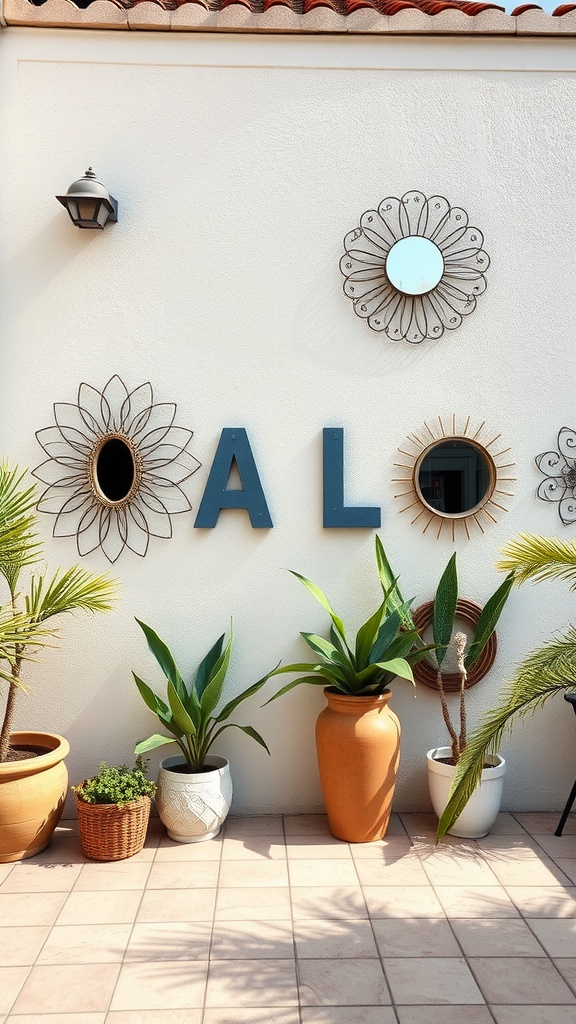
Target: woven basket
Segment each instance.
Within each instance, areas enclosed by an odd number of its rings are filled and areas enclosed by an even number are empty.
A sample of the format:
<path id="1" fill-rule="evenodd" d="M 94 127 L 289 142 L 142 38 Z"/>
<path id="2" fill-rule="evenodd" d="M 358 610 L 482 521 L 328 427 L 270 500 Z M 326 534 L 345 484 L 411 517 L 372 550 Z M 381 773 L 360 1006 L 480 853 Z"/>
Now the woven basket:
<path id="1" fill-rule="evenodd" d="M 76 800 L 81 848 L 84 855 L 91 859 L 102 861 L 115 861 L 133 856 L 142 849 L 145 841 L 152 802 L 148 796 L 143 796 L 121 808 L 113 804 L 92 804 L 84 802 L 76 794 Z"/>

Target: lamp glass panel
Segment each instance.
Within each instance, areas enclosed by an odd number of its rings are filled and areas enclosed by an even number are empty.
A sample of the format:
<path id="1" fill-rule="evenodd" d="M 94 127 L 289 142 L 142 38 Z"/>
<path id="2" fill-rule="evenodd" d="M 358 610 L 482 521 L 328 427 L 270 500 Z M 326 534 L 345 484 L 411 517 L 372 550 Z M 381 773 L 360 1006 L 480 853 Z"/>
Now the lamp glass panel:
<path id="1" fill-rule="evenodd" d="M 92 222 L 96 220 L 96 215 L 98 211 L 99 199 L 89 198 L 84 199 L 79 199 L 77 204 L 78 208 L 79 219 L 88 222 Z"/>

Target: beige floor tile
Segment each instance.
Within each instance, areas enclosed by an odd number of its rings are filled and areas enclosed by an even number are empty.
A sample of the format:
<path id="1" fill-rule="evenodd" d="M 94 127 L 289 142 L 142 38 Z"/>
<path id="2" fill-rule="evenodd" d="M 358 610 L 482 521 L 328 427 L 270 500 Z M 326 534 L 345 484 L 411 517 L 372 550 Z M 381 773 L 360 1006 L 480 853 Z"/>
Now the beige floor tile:
<path id="1" fill-rule="evenodd" d="M 151 867 L 151 861 L 136 861 L 132 858 L 116 862 L 96 863 L 89 863 L 84 865 L 74 885 L 74 892 L 84 891 L 139 890 L 144 889 Z"/>
<path id="2" fill-rule="evenodd" d="M 0 864 L 0 891 L 3 883 L 6 879 L 15 866 L 15 863 L 8 863 L 6 864 Z"/>
<path id="3" fill-rule="evenodd" d="M 493 1024 L 493 1019 L 487 1007 L 483 1005 L 435 1006 L 402 1006 L 397 1008 L 399 1024 Z"/>
<path id="4" fill-rule="evenodd" d="M 56 1019 L 52 1016 L 48 1016 L 42 1013 L 24 1014 L 12 1015 L 5 1020 L 11 1024 L 103 1024 L 108 1019 L 103 1011 L 94 1013 L 58 1013 Z"/>
<path id="5" fill-rule="evenodd" d="M 396 1004 L 442 1004 L 481 1004 L 485 1001 L 464 958 L 450 958 L 430 957 L 428 958 L 383 958 L 384 969 Z"/>
<path id="6" fill-rule="evenodd" d="M 31 966 L 35 961 L 50 931 L 49 926 L 29 926 L 25 927 L 9 926 L 0 928 L 0 964 L 5 967 L 16 966 Z"/>
<path id="7" fill-rule="evenodd" d="M 65 891 L 55 893 L 44 893 L 40 900 L 37 894 L 12 893 L 0 894 L 0 923 L 9 922 L 11 926 L 51 926 L 57 918 L 69 895 Z"/>
<path id="8" fill-rule="evenodd" d="M 544 951 L 526 923 L 522 919 L 496 920 L 472 919 L 474 920 L 453 920 L 452 927 L 465 955 L 471 957 L 529 956 L 534 957 L 545 956 Z"/>
<path id="9" fill-rule="evenodd" d="M 286 856 L 286 848 L 283 840 L 275 839 L 271 837 L 260 837 L 259 836 L 244 838 L 229 837 L 224 839 L 222 846 L 222 861 L 263 860 L 284 860 Z"/>
<path id="10" fill-rule="evenodd" d="M 160 1010 L 194 1008 L 202 1008 L 206 982 L 207 962 L 172 960 L 125 963 L 121 968 L 110 1006 L 110 1010 Z"/>
<path id="11" fill-rule="evenodd" d="M 487 1003 L 506 1004 L 538 1004 L 547 1005 L 576 1003 L 576 999 L 552 963 L 546 958 L 488 957 L 490 958 L 471 958 L 469 963 Z"/>
<path id="12" fill-rule="evenodd" d="M 435 841 L 438 819 L 434 813 L 400 813 L 400 820 L 406 832 L 410 837 Z"/>
<path id="13" fill-rule="evenodd" d="M 445 913 L 450 919 L 457 918 L 478 918 L 485 919 L 518 917 L 519 913 L 506 890 L 500 885 L 492 886 L 436 886 L 436 893 Z"/>
<path id="14" fill-rule="evenodd" d="M 535 853 L 542 853 L 542 849 L 534 838 L 524 831 L 522 834 L 497 835 L 491 833 L 476 840 L 477 847 L 483 853 L 492 853 L 510 861 L 515 860 L 520 860 Z"/>
<path id="15" fill-rule="evenodd" d="M 348 860 L 352 857 L 351 847 L 348 843 L 338 840 L 330 835 L 316 836 L 303 836 L 288 836 L 286 842 L 286 851 L 289 860 L 335 859 L 342 860 Z"/>
<path id="16" fill-rule="evenodd" d="M 251 960 L 223 961 L 211 962 L 209 972 L 206 996 L 206 1006 L 210 1008 L 244 1007 L 289 1007 L 298 1005 L 295 966 L 294 961 L 282 960 Z"/>
<path id="17" fill-rule="evenodd" d="M 291 913 L 290 892 L 288 887 L 275 887 L 271 886 L 259 888 L 257 900 L 255 900 L 253 890 L 247 887 L 237 888 L 224 888 L 218 890 L 215 917 L 215 921 L 284 920 L 291 920 Z"/>
<path id="18" fill-rule="evenodd" d="M 573 958 L 567 958 L 561 957 L 554 959 L 554 963 L 557 968 L 572 990 L 572 991 L 576 992 L 576 960 Z M 568 1000 L 563 1001 L 568 1002 Z"/>
<path id="19" fill-rule="evenodd" d="M 396 859 L 389 858 L 381 860 L 373 858 L 356 859 L 356 868 L 361 885 L 409 886 L 431 885 L 419 857 L 415 854 L 407 854 Z"/>
<path id="20" fill-rule="evenodd" d="M 431 884 L 435 885 L 498 885 L 498 880 L 490 866 L 480 854 L 462 854 L 454 850 L 440 850 L 433 853 L 421 854 L 420 861 Z"/>
<path id="21" fill-rule="evenodd" d="M 171 840 L 168 836 L 161 837 L 155 856 L 155 862 L 196 861 L 219 861 L 221 856 L 223 839 L 222 833 L 211 840 L 195 843 L 181 843 Z"/>
<path id="22" fill-rule="evenodd" d="M 210 956 L 211 960 L 254 960 L 258 959 L 277 960 L 285 959 L 294 960 L 294 947 L 291 921 L 267 921 L 253 920 L 251 921 L 238 921 L 216 922 L 214 926 Z"/>
<path id="23" fill-rule="evenodd" d="M 404 919 L 391 918 L 387 919 L 375 919 L 372 923 L 380 957 L 415 957 L 438 956 L 443 957 L 454 956 L 461 957 L 462 952 L 454 936 L 449 923 L 444 919 Z"/>
<path id="24" fill-rule="evenodd" d="M 209 956 L 212 926 L 211 922 L 190 921 L 186 922 L 140 923 L 135 924 L 126 949 L 125 962 L 148 960 L 156 961 L 187 960 L 208 960 Z"/>
<path id="25" fill-rule="evenodd" d="M 527 919 L 527 923 L 533 931 L 549 956 L 553 958 L 560 957 L 576 957 L 576 919 L 565 919 L 555 920 L 534 918 Z"/>
<path id="26" fill-rule="evenodd" d="M 17 966 L 0 966 L 0 1014 L 7 1014 L 10 1010 L 28 976 L 30 968 L 24 964 Z"/>
<path id="27" fill-rule="evenodd" d="M 432 886 L 418 886 L 364 886 L 363 890 L 370 918 L 441 918 L 445 915 Z"/>
<path id="28" fill-rule="evenodd" d="M 368 916 L 365 902 L 361 887 L 358 885 L 354 887 L 292 887 L 291 891 L 292 903 L 292 909 L 294 920 L 312 919 L 355 919 L 364 918 Z"/>
<path id="29" fill-rule="evenodd" d="M 366 920 L 312 920 L 295 922 L 294 934 L 298 959 L 374 958 L 378 955 L 370 922 Z"/>
<path id="30" fill-rule="evenodd" d="M 386 1005 L 391 1003 L 388 987 L 379 960 L 373 959 L 319 959 L 298 961 L 298 977 L 301 1006 L 330 1005 L 338 1006 L 375 1005 Z"/>
<path id="31" fill-rule="evenodd" d="M 288 886 L 288 872 L 286 860 L 262 861 L 257 861 L 222 861 L 219 880 L 219 886 L 223 888 L 228 887 Z"/>
<path id="32" fill-rule="evenodd" d="M 136 919 L 138 923 L 208 921 L 213 919 L 216 896 L 216 888 L 212 889 L 194 889 L 148 890 L 144 892 Z"/>
<path id="33" fill-rule="evenodd" d="M 395 835 L 401 835 L 405 836 L 407 834 L 400 817 L 399 813 L 392 813 L 390 817 L 385 839 Z"/>
<path id="34" fill-rule="evenodd" d="M 375 859 L 385 863 L 394 862 L 401 858 L 414 852 L 414 848 L 411 839 L 404 833 L 400 835 L 387 835 L 385 839 L 369 843 L 358 843 L 350 844 L 350 852 L 355 860 Z"/>
<path id="35" fill-rule="evenodd" d="M 538 855 L 532 854 L 516 859 L 495 854 L 485 854 L 488 864 L 499 882 L 504 886 L 517 885 L 536 885 L 545 886 L 569 884 L 569 880 L 551 859 L 544 854 Z"/>
<path id="36" fill-rule="evenodd" d="M 284 815 L 284 828 L 286 836 L 296 836 L 300 835 L 317 836 L 330 834 L 327 818 L 326 814 L 303 814 L 299 815 Z"/>
<path id="37" fill-rule="evenodd" d="M 283 824 L 281 815 L 273 815 L 268 816 L 240 817 L 229 817 L 225 823 L 224 834 L 225 837 L 234 837 L 243 839 L 248 837 L 265 836 L 283 837 L 284 833 Z"/>
<path id="38" fill-rule="evenodd" d="M 202 1024 L 301 1024 L 298 1009 L 290 1007 L 265 1008 L 261 1007 L 236 1007 L 232 1008 L 220 1008 L 206 1009 Z"/>
<path id="39" fill-rule="evenodd" d="M 496 1024 L 574 1024 L 574 1006 L 529 1006 L 524 1005 L 520 1006 L 491 1006 Z"/>
<path id="40" fill-rule="evenodd" d="M 302 1024 L 396 1024 L 396 1019 L 393 1008 L 387 1006 L 325 1006 L 303 1007 L 301 1011 Z"/>
<path id="41" fill-rule="evenodd" d="M 491 834 L 522 834 L 524 829 L 517 815 L 505 812 L 500 812 L 497 817 L 491 828 Z"/>
<path id="42" fill-rule="evenodd" d="M 576 917 L 576 887 L 547 886 L 527 885 L 506 885 L 506 891 L 513 902 L 523 916 L 527 918 L 563 918 Z"/>
<path id="43" fill-rule="evenodd" d="M 128 924 L 114 924 L 57 926 L 53 927 L 36 962 L 41 965 L 120 963 L 127 946 L 132 925 Z"/>
<path id="44" fill-rule="evenodd" d="M 290 885 L 298 887 L 315 886 L 353 886 L 359 883 L 355 865 L 351 857 L 349 860 L 333 859 L 298 859 L 289 861 L 289 869 Z"/>
<path id="45" fill-rule="evenodd" d="M 82 965 L 39 966 L 33 967 L 13 1007 L 13 1014 L 51 1013 L 55 1014 L 81 1012 L 102 1012 L 106 1010 L 120 969 L 119 964 L 93 964 L 90 968 L 88 985 L 86 967 Z"/>
<path id="46" fill-rule="evenodd" d="M 113 890 L 109 892 L 72 892 L 68 897 L 57 920 L 57 925 L 96 924 L 120 924 L 132 922 L 136 915 L 142 894 L 136 891 Z"/>
<path id="47" fill-rule="evenodd" d="M 53 840 L 45 850 L 34 856 L 33 863 L 37 865 L 62 864 L 73 864 L 82 865 L 87 861 L 81 850 L 78 836 L 71 833 L 68 838 Z"/>
<path id="48" fill-rule="evenodd" d="M 554 859 L 557 866 L 566 876 L 572 884 L 576 883 L 576 858 L 571 858 L 555 857 Z"/>
<path id="49" fill-rule="evenodd" d="M 208 861 L 179 861 L 177 862 L 159 862 L 153 864 L 147 882 L 147 890 L 156 889 L 214 888 L 218 880 L 219 866 L 218 862 Z"/>
<path id="50" fill-rule="evenodd" d="M 561 811 L 553 813 L 533 812 L 514 812 L 515 819 L 531 834 L 545 834 L 552 835 L 555 831 L 559 823 Z M 576 812 L 569 813 L 569 815 L 563 830 L 563 835 L 576 834 Z"/>
<path id="51" fill-rule="evenodd" d="M 55 864 L 51 865 L 26 862 L 14 864 L 13 869 L 3 883 L 0 892 L 8 893 L 70 892 L 81 870 L 80 864 Z"/>
<path id="52" fill-rule="evenodd" d="M 202 1024 L 202 1009 L 182 1009 L 144 1010 L 138 1010 L 110 1011 L 106 1017 L 106 1024 Z M 51 1024 L 48 1020 L 41 1024 Z"/>
<path id="53" fill-rule="evenodd" d="M 544 851 L 547 854 L 555 860 L 559 857 L 576 857 L 576 834 L 570 834 L 566 832 L 560 838 L 552 834 L 534 834 L 533 838 Z"/>

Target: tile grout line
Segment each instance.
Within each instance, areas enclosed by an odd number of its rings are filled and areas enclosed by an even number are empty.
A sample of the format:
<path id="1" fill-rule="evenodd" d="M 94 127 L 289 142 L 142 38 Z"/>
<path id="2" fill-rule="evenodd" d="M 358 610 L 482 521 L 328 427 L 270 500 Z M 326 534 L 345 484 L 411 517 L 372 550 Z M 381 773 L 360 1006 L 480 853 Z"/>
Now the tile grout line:
<path id="1" fill-rule="evenodd" d="M 292 888 L 292 882 L 291 878 L 286 829 L 285 815 L 283 814 L 281 819 L 286 856 L 289 901 L 290 907 L 290 917 L 292 937 L 293 952 L 295 976 L 296 980 L 297 1010 L 299 1024 L 302 1024 L 302 1005 L 300 995 L 299 963 L 297 953 L 295 930 L 295 924 L 293 907 Z"/>
<path id="2" fill-rule="evenodd" d="M 226 838 L 226 828 L 227 824 L 225 820 L 217 837 L 212 837 L 217 839 L 220 833 L 222 837 L 219 842 L 220 848 L 218 860 L 218 869 L 215 887 L 215 891 L 210 932 L 210 939 L 208 949 L 208 957 L 206 975 L 201 1010 L 201 1024 L 204 1022 L 207 1008 L 207 998 L 209 981 L 211 972 L 212 958 L 212 950 L 215 926 L 215 919 L 220 887 L 220 880 L 222 869 L 224 846 L 224 842 Z"/>

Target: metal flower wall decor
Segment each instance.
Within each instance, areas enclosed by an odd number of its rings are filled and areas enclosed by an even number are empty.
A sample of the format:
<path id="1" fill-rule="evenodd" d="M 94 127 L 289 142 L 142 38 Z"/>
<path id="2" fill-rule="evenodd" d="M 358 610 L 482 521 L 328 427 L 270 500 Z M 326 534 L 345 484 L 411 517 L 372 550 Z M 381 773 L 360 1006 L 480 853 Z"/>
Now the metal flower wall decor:
<path id="1" fill-rule="evenodd" d="M 562 427 L 558 434 L 557 441 L 557 451 L 548 451 L 537 456 L 535 460 L 539 470 L 543 473 L 545 478 L 540 484 L 537 490 L 537 496 L 545 501 L 557 503 L 559 517 L 563 524 L 568 525 L 576 523 L 576 431 L 568 427 Z"/>
<path id="2" fill-rule="evenodd" d="M 461 208 L 452 208 L 445 198 L 438 196 L 427 197 L 419 191 L 409 191 L 400 198 L 388 197 L 381 202 L 377 210 L 367 210 L 360 219 L 360 226 L 349 232 L 344 239 L 345 253 L 340 262 L 340 269 L 345 278 L 344 293 L 352 300 L 354 311 L 374 331 L 383 332 L 393 341 L 405 340 L 412 344 L 441 337 L 445 329 L 452 330 L 460 326 L 464 317 L 475 311 L 477 298 L 486 290 L 485 271 L 489 268 L 490 258 L 483 249 L 483 235 L 477 228 L 470 226 L 467 213 Z"/>
<path id="3" fill-rule="evenodd" d="M 192 431 L 175 425 L 176 405 L 171 403 L 155 403 L 151 384 L 147 381 L 129 392 L 121 378 L 115 374 L 101 391 L 85 383 L 80 384 L 76 403 L 54 403 L 55 424 L 37 431 L 36 436 L 48 457 L 32 474 L 48 485 L 38 503 L 38 510 L 56 516 L 53 531 L 55 537 L 75 537 L 79 555 L 83 556 L 100 547 L 110 562 L 115 562 L 126 547 L 143 557 L 148 549 L 150 536 L 168 538 L 172 536 L 171 515 L 190 511 L 192 506 L 180 485 L 200 468 L 201 464 L 187 449 L 193 435 Z"/>

